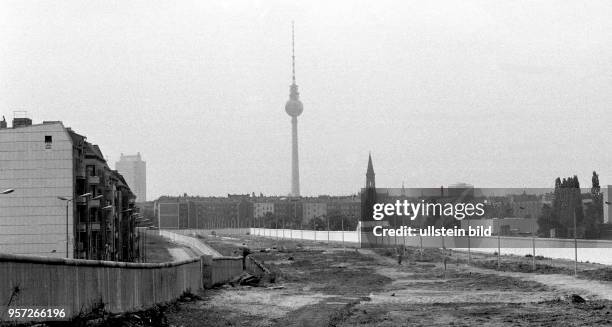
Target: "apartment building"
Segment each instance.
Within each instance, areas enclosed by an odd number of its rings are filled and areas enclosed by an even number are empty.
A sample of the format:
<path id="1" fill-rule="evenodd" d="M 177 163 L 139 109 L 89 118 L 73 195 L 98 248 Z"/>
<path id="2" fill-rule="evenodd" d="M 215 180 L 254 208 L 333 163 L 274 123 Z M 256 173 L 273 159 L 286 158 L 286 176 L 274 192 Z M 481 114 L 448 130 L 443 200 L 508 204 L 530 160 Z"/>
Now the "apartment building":
<path id="1" fill-rule="evenodd" d="M 0 252 L 6 253 L 58 257 L 124 261 L 135 261 L 138 257 L 137 239 L 134 232 L 137 210 L 134 206 L 134 195 L 122 176 L 109 168 L 98 146 L 87 141 L 86 137 L 75 132 L 58 121 L 47 121 L 40 124 L 33 124 L 30 118 L 15 118 L 11 128 L 5 123 L 0 125 L 0 188 L 14 190 L 10 193 L 0 195 Z"/>
<path id="2" fill-rule="evenodd" d="M 135 195 L 137 202 L 146 202 L 146 162 L 142 160 L 140 152 L 135 155 L 125 155 L 122 153 L 119 161 L 115 165 L 116 170 L 121 174 Z"/>

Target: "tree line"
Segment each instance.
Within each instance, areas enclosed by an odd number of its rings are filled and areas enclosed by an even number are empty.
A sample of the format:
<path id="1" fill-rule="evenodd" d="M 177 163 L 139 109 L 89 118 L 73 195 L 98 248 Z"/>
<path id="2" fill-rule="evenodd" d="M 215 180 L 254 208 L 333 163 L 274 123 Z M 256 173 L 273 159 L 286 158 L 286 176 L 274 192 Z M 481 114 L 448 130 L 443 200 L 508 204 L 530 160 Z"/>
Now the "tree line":
<path id="1" fill-rule="evenodd" d="M 256 218 L 255 227 L 260 227 L 276 229 L 308 229 L 312 230 L 353 231 L 357 228 L 358 218 L 354 216 L 345 215 L 339 212 L 331 212 L 324 216 L 320 217 L 315 217 L 303 222 L 301 217 L 281 217 L 271 212 L 266 212 L 262 218 Z"/>
<path id="2" fill-rule="evenodd" d="M 603 222 L 603 195 L 601 191 L 598 174 L 594 171 L 592 177 L 592 185 L 589 193 L 583 194 L 580 188 L 580 183 L 576 175 L 562 179 L 557 177 L 555 181 L 555 187 L 553 192 L 552 203 L 543 205 L 541 214 L 538 218 L 538 234 L 542 237 L 554 237 L 567 238 L 575 236 L 579 238 L 599 238 L 600 234 L 600 226 Z"/>

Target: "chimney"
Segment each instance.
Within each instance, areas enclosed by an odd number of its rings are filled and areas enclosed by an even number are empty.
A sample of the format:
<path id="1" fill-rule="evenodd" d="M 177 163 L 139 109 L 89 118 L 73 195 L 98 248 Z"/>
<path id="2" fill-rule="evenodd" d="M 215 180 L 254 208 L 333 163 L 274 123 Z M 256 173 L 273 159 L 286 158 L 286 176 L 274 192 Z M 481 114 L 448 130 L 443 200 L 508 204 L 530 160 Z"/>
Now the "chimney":
<path id="1" fill-rule="evenodd" d="M 32 120 L 29 118 L 14 118 L 13 120 L 12 127 L 14 128 L 30 126 L 32 125 Z"/>
<path id="2" fill-rule="evenodd" d="M 15 111 L 12 126 L 14 128 L 30 126 L 32 125 L 32 120 L 29 118 L 27 118 L 27 112 L 25 111 Z"/>

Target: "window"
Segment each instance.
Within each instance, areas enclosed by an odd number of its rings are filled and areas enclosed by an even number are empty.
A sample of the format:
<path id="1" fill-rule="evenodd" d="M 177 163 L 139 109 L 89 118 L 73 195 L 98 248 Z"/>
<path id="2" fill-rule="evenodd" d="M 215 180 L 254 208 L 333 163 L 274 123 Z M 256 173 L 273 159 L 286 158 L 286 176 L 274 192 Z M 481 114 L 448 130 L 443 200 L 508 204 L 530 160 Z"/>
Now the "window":
<path id="1" fill-rule="evenodd" d="M 87 175 L 90 176 L 96 176 L 96 166 L 94 165 L 87 165 L 86 167 Z"/>
<path id="2" fill-rule="evenodd" d="M 50 135 L 45 135 L 45 149 L 51 149 L 52 145 L 52 136 Z"/>

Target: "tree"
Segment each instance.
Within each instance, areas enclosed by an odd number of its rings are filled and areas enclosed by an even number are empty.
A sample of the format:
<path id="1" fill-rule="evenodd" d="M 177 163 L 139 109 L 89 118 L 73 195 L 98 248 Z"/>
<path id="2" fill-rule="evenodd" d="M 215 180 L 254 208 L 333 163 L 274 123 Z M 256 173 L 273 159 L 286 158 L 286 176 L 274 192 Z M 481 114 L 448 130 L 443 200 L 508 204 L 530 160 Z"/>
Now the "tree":
<path id="1" fill-rule="evenodd" d="M 313 229 L 316 230 L 326 230 L 327 228 L 327 221 L 319 217 L 315 217 L 311 219 L 308 224 L 308 227 Z"/>
<path id="2" fill-rule="evenodd" d="M 277 226 L 277 222 L 274 213 L 270 212 L 266 212 L 262 218 L 261 218 L 263 222 L 264 227 L 269 228 L 276 228 Z"/>
<path id="3" fill-rule="evenodd" d="M 352 216 L 348 216 L 341 213 L 341 212 L 334 211 L 327 214 L 327 218 L 323 217 L 323 221 L 327 224 L 327 220 L 329 220 L 329 226 L 330 230 L 336 231 L 347 230 L 355 230 L 357 225 L 357 221 L 356 217 Z"/>
<path id="4" fill-rule="evenodd" d="M 550 216 L 550 222 L 551 226 L 557 226 L 555 229 L 558 237 L 574 237 L 574 222 L 577 226 L 576 235 L 584 234 L 584 215 L 578 178 L 575 174 L 574 176 L 562 179 L 558 178 L 555 181 L 554 200 L 553 198 L 552 212 Z"/>
<path id="5" fill-rule="evenodd" d="M 541 213 L 537 221 L 538 225 L 538 229 L 537 234 L 541 237 L 550 237 L 550 231 L 553 229 L 557 231 L 561 229 L 562 226 L 559 224 L 559 220 L 555 213 L 553 213 L 552 207 L 548 204 L 544 204 L 542 208 Z"/>
<path id="6" fill-rule="evenodd" d="M 585 237 L 590 238 L 599 238 L 600 226 L 603 222 L 603 197 L 600 191 L 601 189 L 600 187 L 598 174 L 594 171 L 592 177 L 592 185 L 590 195 L 592 201 L 588 203 L 585 210 L 584 221 L 584 229 Z"/>

